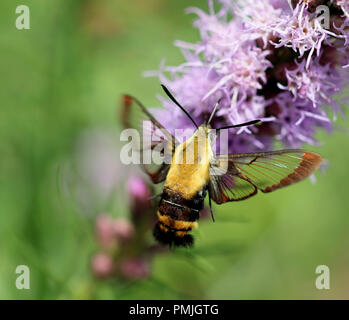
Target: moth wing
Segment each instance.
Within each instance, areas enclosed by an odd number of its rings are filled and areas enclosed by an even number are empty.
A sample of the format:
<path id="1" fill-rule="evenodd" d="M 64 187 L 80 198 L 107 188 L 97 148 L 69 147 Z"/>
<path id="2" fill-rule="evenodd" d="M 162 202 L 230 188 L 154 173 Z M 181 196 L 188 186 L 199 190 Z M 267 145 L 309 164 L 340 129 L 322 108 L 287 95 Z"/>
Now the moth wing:
<path id="1" fill-rule="evenodd" d="M 302 150 L 283 150 L 279 151 L 239 154 L 219 155 L 216 159 L 216 164 L 213 168 L 209 186 L 212 195 L 212 199 L 218 203 L 223 203 L 229 201 L 243 200 L 255 194 L 259 190 L 265 193 L 271 192 L 303 180 L 312 174 L 319 166 L 322 161 L 321 156 L 315 153 Z M 225 172 L 221 169 L 221 176 L 215 167 L 224 168 Z M 247 183 L 256 188 L 255 192 L 252 192 L 252 187 L 248 186 Z M 214 176 L 215 171 L 218 175 Z M 230 180 L 230 184 L 226 182 Z M 224 183 L 221 186 L 220 182 Z M 240 195 L 240 197 L 233 196 Z"/>
<path id="2" fill-rule="evenodd" d="M 210 172 L 210 181 L 208 186 L 209 192 L 210 197 L 218 204 L 220 204 L 231 201 L 238 201 L 246 199 L 253 196 L 257 193 L 257 187 L 253 185 L 250 181 L 243 176 L 238 173 L 234 167 L 230 166 L 225 167 L 228 169 L 222 169 L 222 161 L 219 165 L 211 165 Z M 228 161 L 226 164 L 228 165 Z M 225 166 L 223 163 L 223 167 Z"/>
<path id="3" fill-rule="evenodd" d="M 122 122 L 124 128 L 132 128 L 137 130 L 139 134 L 140 140 L 135 143 L 136 152 L 139 152 L 141 165 L 144 170 L 155 184 L 165 181 L 168 172 L 177 141 L 160 123 L 157 119 L 155 119 L 147 109 L 141 104 L 139 100 L 129 95 L 123 95 Z"/>

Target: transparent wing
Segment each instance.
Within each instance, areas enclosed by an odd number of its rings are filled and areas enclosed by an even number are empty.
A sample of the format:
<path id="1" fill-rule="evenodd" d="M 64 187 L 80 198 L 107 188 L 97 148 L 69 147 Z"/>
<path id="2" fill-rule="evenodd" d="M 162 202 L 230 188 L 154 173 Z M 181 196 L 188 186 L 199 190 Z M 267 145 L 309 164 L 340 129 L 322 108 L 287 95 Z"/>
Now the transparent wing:
<path id="1" fill-rule="evenodd" d="M 217 165 L 214 166 L 226 168 L 226 172 L 218 172 L 213 168 L 209 187 L 212 189 L 212 193 L 216 192 L 216 199 L 212 198 L 218 203 L 222 203 L 229 201 L 243 200 L 255 194 L 251 192 L 249 195 L 241 190 L 241 183 L 239 179 L 244 181 L 244 187 L 242 190 L 246 190 L 246 182 L 265 193 L 273 191 L 300 181 L 312 174 L 319 166 L 322 160 L 321 156 L 315 153 L 302 150 L 283 150 L 279 151 L 255 153 L 222 155 L 216 157 Z M 228 196 L 227 191 L 237 194 L 247 195 L 238 199 Z M 229 178 L 232 182 L 227 188 L 224 182 Z M 223 181 L 224 188 L 220 187 L 217 180 Z M 215 172 L 218 175 L 214 176 Z"/>
<path id="2" fill-rule="evenodd" d="M 167 175 L 177 141 L 148 111 L 137 99 L 129 95 L 123 95 L 122 121 L 124 128 L 132 128 L 137 130 L 141 139 L 135 143 L 135 150 L 140 153 L 140 158 L 141 164 L 144 170 L 149 176 L 154 183 L 159 183 L 165 180 Z"/>
<path id="3" fill-rule="evenodd" d="M 222 168 L 219 166 L 211 166 L 210 171 L 209 193 L 211 198 L 218 204 L 220 204 L 231 201 L 238 201 L 246 199 L 256 194 L 258 189 L 247 179 L 241 175 L 236 171 L 234 167 L 230 167 L 222 172 Z"/>

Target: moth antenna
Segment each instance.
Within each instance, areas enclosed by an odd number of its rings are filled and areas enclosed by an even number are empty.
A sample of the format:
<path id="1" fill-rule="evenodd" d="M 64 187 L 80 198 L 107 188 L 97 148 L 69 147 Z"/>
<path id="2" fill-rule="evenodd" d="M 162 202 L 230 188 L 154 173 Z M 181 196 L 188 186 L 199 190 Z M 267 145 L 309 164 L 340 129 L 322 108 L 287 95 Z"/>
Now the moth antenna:
<path id="1" fill-rule="evenodd" d="M 217 130 L 221 130 L 225 129 L 241 127 L 253 125 L 257 124 L 262 122 L 262 121 L 258 119 L 259 120 L 255 120 L 239 124 L 235 125 L 226 126 L 221 128 L 215 129 Z"/>
<path id="2" fill-rule="evenodd" d="M 207 123 L 207 125 L 209 125 L 215 114 L 221 100 L 221 98 L 216 104 L 211 114 Z"/>
<path id="3" fill-rule="evenodd" d="M 185 110 L 173 96 L 166 87 L 162 84 L 161 85 L 161 86 L 169 98 L 182 110 L 193 123 L 198 130 L 198 126 L 187 111 Z"/>

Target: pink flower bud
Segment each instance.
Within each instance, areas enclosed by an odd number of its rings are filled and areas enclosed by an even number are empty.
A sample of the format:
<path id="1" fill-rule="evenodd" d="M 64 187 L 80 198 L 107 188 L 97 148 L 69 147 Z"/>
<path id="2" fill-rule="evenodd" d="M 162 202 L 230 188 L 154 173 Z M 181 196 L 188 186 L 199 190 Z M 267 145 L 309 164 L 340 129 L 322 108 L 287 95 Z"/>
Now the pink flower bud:
<path id="1" fill-rule="evenodd" d="M 91 264 L 92 270 L 95 276 L 102 278 L 108 277 L 112 275 L 114 267 L 113 264 L 112 258 L 108 255 L 104 253 L 100 253 L 95 255 L 92 259 Z"/>
<path id="2" fill-rule="evenodd" d="M 123 261 L 122 260 L 120 267 L 120 271 L 121 275 L 127 278 L 134 279 L 142 279 L 147 277 L 150 273 L 150 269 L 148 264 L 144 259 L 138 258 L 130 258 Z"/>
<path id="3" fill-rule="evenodd" d="M 115 242 L 113 221 L 111 217 L 106 214 L 103 214 L 97 217 L 96 226 L 96 231 L 97 239 L 100 245 L 104 248 L 110 248 L 113 244 Z"/>
<path id="4" fill-rule="evenodd" d="M 147 201 L 151 195 L 151 193 L 146 183 L 142 178 L 138 177 L 134 176 L 136 177 L 131 177 L 128 181 L 127 185 L 127 189 L 131 197 L 135 199 L 136 200 L 143 201 Z"/>
<path id="5" fill-rule="evenodd" d="M 129 179 L 127 185 L 127 189 L 129 194 L 131 207 L 131 211 L 133 218 L 137 219 L 145 213 L 151 206 L 151 200 L 149 199 L 151 196 L 151 191 L 146 182 L 142 178 L 134 176 Z"/>
<path id="6" fill-rule="evenodd" d="M 135 232 L 134 227 L 129 221 L 125 219 L 120 218 L 113 221 L 112 226 L 113 234 L 116 239 L 120 241 L 125 242 L 131 239 L 133 236 Z"/>

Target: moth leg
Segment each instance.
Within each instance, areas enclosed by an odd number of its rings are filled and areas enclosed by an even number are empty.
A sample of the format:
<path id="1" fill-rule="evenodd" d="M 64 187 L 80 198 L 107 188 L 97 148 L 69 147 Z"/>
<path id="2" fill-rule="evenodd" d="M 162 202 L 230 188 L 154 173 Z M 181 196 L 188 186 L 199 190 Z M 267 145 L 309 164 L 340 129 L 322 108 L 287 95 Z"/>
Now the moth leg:
<path id="1" fill-rule="evenodd" d="M 153 200 L 163 195 L 163 192 L 160 193 L 155 195 L 148 198 L 148 200 Z"/>
<path id="2" fill-rule="evenodd" d="M 209 201 L 209 205 L 211 217 L 213 222 L 215 222 L 214 215 L 213 213 L 211 199 L 210 191 L 208 188 Z"/>

